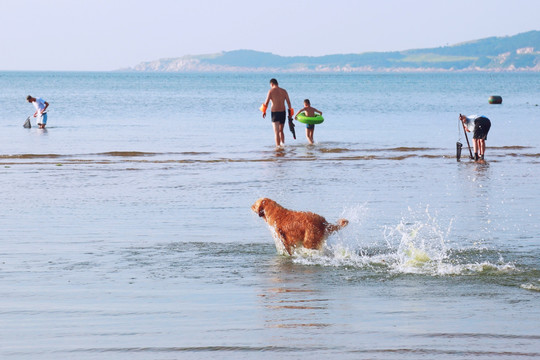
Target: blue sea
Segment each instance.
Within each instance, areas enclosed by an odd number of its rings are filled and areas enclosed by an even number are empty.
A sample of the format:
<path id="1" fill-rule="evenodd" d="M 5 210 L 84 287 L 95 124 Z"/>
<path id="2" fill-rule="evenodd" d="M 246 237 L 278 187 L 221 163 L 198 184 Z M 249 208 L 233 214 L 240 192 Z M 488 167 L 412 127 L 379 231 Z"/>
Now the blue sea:
<path id="1" fill-rule="evenodd" d="M 0 72 L 0 358 L 5 359 L 409 359 L 540 359 L 540 73 L 292 74 L 214 73 L 188 74 L 101 72 Z M 345 217 L 350 225 L 330 237 L 321 252 L 299 250 L 291 256 L 282 255 L 268 226 L 249 208 L 259 197 L 269 197 L 289 209 L 316 212 L 332 222 Z M 303 124 L 296 123 L 296 141 L 287 128 L 285 147 L 275 148 L 270 118 L 263 119 L 258 109 L 265 99 L 272 76 L 288 91 L 295 109 L 300 109 L 305 98 L 324 113 L 325 123 L 315 126 L 315 145 L 308 145 Z M 457 118 L 460 113 L 486 115 L 492 122 L 483 163 L 469 160 L 466 140 Z M 23 128 L 24 121 L 35 109 L 24 99 L 29 94 L 50 102 L 47 129 Z M 502 95 L 502 105 L 488 104 L 490 95 Z M 461 161 L 456 161 L 456 141 L 464 144 Z"/>

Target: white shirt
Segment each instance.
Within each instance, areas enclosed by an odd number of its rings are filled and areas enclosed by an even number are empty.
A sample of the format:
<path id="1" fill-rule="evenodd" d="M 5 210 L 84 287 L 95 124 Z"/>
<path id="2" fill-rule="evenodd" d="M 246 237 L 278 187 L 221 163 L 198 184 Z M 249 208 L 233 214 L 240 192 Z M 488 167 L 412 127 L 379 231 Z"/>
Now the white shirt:
<path id="1" fill-rule="evenodd" d="M 38 111 L 38 115 L 40 115 L 44 109 L 45 107 L 45 101 L 41 98 L 37 98 L 35 99 L 37 100 L 32 103 L 37 111 Z"/>
<path id="2" fill-rule="evenodd" d="M 486 117 L 482 115 L 468 115 L 470 116 L 466 116 L 466 118 L 465 125 L 470 132 L 473 132 L 475 127 L 475 123 L 474 125 L 475 120 L 481 117 Z"/>

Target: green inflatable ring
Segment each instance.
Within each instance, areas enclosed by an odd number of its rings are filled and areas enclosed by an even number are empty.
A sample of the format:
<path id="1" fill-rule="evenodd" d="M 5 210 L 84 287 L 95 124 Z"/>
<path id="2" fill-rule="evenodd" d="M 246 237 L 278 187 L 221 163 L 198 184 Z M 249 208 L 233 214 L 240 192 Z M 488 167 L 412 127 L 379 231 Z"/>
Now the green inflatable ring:
<path id="1" fill-rule="evenodd" d="M 317 124 L 321 124 L 324 120 L 323 116 L 321 115 L 317 115 L 313 117 L 309 117 L 302 114 L 298 114 L 296 118 L 299 122 L 306 124 L 314 125 Z"/>

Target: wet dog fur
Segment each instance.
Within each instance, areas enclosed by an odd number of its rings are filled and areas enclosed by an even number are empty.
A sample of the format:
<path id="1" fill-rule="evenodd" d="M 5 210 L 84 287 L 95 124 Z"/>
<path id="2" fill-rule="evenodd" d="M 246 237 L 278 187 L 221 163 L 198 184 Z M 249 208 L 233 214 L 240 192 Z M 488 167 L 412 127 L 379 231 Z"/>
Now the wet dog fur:
<path id="1" fill-rule="evenodd" d="M 348 224 L 348 220 L 344 219 L 338 220 L 337 224 L 329 224 L 324 217 L 314 213 L 289 210 L 283 207 L 271 199 L 265 198 L 260 198 L 252 205 L 251 209 L 266 221 L 275 231 L 281 240 L 287 252 L 291 255 L 295 248 L 299 246 L 309 249 L 315 249 L 320 250 L 323 246 L 325 241 L 330 234 L 343 228 Z"/>

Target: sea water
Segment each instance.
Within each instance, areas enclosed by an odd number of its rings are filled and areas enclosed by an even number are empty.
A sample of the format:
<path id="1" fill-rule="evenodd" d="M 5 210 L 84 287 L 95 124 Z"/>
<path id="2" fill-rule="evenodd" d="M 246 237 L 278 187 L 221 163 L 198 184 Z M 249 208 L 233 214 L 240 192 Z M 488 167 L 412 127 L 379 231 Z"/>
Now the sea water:
<path id="1" fill-rule="evenodd" d="M 540 358 L 540 267 L 539 191 L 540 75 L 527 73 L 385 74 L 219 74 L 1 72 L 0 81 L 0 357 L 4 359 L 201 359 L 305 358 L 352 359 L 506 359 Z M 298 251 L 289 258 L 275 245 L 271 230 L 249 207 L 260 197 L 270 197 L 287 208 L 315 212 L 334 222 L 341 217 L 351 221 L 346 228 L 330 237 L 322 251 Z M 325 122 L 315 128 L 315 146 L 307 145 L 303 124 L 296 123 L 296 141 L 286 129 L 286 146 L 275 149 L 271 122 L 257 110 L 265 98 L 272 76 L 288 91 L 295 109 L 300 109 L 305 98 L 324 113 Z M 466 140 L 458 121 L 458 113 L 486 115 L 492 122 L 484 163 L 469 161 Z M 29 93 L 50 102 L 47 130 L 22 128 L 25 119 L 35 111 L 24 99 Z M 456 161 L 455 141 L 464 143 L 461 162 Z M 488 105 L 490 95 L 502 95 L 503 105 Z"/>

